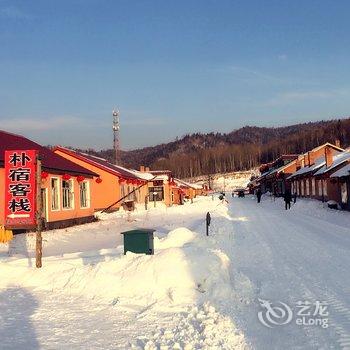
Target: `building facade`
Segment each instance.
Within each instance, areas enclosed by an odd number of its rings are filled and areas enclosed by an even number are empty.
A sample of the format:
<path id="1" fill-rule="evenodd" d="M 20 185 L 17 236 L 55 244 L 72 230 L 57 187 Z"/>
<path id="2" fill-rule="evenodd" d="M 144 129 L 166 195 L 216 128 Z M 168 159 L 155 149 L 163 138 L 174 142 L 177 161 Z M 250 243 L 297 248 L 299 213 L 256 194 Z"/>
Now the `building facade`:
<path id="1" fill-rule="evenodd" d="M 38 144 L 22 136 L 10 133 L 4 131 L 0 131 L 0 225 L 3 226 L 5 221 L 4 215 L 5 207 L 5 180 L 4 157 L 5 150 L 37 150 L 42 163 L 41 184 L 42 214 L 42 220 L 44 229 L 60 228 L 83 223 L 94 221 L 94 211 L 92 205 L 91 187 L 97 174 L 87 169 L 73 163 L 57 155 L 49 149 Z"/>

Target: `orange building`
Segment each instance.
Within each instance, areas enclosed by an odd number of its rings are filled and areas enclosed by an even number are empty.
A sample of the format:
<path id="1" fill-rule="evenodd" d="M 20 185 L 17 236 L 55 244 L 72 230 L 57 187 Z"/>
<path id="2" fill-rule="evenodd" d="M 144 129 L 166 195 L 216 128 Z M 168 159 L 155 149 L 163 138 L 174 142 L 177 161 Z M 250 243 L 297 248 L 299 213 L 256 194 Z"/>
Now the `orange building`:
<path id="1" fill-rule="evenodd" d="M 330 178 L 330 182 L 335 181 L 338 187 L 338 197 L 340 200 L 339 202 L 342 209 L 350 210 L 350 156 L 347 160 L 338 165 L 333 169 L 331 171 Z M 350 153 L 350 150 L 348 150 L 348 157 Z"/>
<path id="2" fill-rule="evenodd" d="M 268 191 L 278 196 L 284 195 L 285 190 L 290 186 L 286 180 L 290 175 L 296 171 L 296 163 L 295 161 L 299 155 L 291 154 L 281 156 L 277 159 L 270 163 L 264 164 L 260 167 L 261 176 L 251 180 L 248 186 L 252 192 L 259 187 L 260 187 L 263 193 Z"/>
<path id="3" fill-rule="evenodd" d="M 4 225 L 5 195 L 4 191 L 5 185 L 4 154 L 6 150 L 38 150 L 42 163 L 42 181 L 41 186 L 43 227 L 47 229 L 60 228 L 83 223 L 94 221 L 94 212 L 91 202 L 91 187 L 94 182 L 93 179 L 97 174 L 89 170 L 71 162 L 57 155 L 49 149 L 38 144 L 22 136 L 10 133 L 4 131 L 0 131 L 0 225 Z"/>
<path id="4" fill-rule="evenodd" d="M 350 164 L 350 151 L 345 151 L 333 156 L 329 154 L 326 158 L 324 163 L 322 167 L 314 174 L 314 178 L 311 180 L 319 183 L 323 183 L 322 192 L 318 194 L 320 198 L 325 201 L 332 200 L 337 202 L 342 207 L 345 209 L 349 209 L 349 204 L 348 187 L 347 182 L 343 175 L 344 175 L 344 171 Z"/>
<path id="5" fill-rule="evenodd" d="M 152 176 L 148 183 L 148 188 L 149 200 L 151 201 L 164 203 L 166 206 L 170 206 L 175 203 L 173 201 L 173 195 L 172 188 L 174 184 L 172 176 L 172 172 L 168 170 L 160 170 L 150 171 L 149 168 L 145 168 L 141 167 L 141 172 L 150 173 Z"/>
<path id="6" fill-rule="evenodd" d="M 122 206 L 126 209 L 133 209 L 137 203 L 144 203 L 148 195 L 148 191 L 147 180 L 154 178 L 151 174 L 127 169 L 123 167 L 115 165 L 102 158 L 62 147 L 58 146 L 54 148 L 55 153 L 81 166 L 99 174 L 99 181 L 92 184 L 92 206 L 96 212 L 110 207 L 110 210 L 117 210 Z"/>
<path id="7" fill-rule="evenodd" d="M 315 198 L 325 200 L 327 197 L 327 180 L 314 176 L 325 164 L 330 162 L 333 157 L 343 152 L 345 150 L 336 145 L 329 143 L 325 143 L 299 156 L 295 162 L 296 166 L 296 171 L 291 176 L 287 177 L 291 184 L 292 192 L 297 194 L 298 196 Z"/>
<path id="8" fill-rule="evenodd" d="M 174 179 L 178 187 L 182 190 L 184 194 L 186 199 L 190 199 L 190 200 L 194 199 L 197 195 L 196 190 L 199 188 L 203 188 L 200 186 L 198 186 L 179 179 Z"/>

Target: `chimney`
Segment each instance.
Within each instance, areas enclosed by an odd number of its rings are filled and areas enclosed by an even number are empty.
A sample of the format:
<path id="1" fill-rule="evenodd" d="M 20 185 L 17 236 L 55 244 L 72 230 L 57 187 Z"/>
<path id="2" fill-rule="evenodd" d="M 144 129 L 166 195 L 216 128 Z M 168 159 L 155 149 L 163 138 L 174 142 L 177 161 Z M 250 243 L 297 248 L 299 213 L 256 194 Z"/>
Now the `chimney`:
<path id="1" fill-rule="evenodd" d="M 328 146 L 326 146 L 325 149 L 325 158 L 326 166 L 327 168 L 331 166 L 333 163 L 333 154 L 332 149 Z"/>
<path id="2" fill-rule="evenodd" d="M 302 160 L 298 159 L 296 161 L 296 170 L 299 170 L 301 167 L 301 161 Z"/>
<path id="3" fill-rule="evenodd" d="M 309 157 L 307 153 L 305 156 L 304 154 L 304 167 L 306 167 L 310 165 L 309 162 Z"/>
<path id="4" fill-rule="evenodd" d="M 308 151 L 308 161 L 310 166 L 314 165 L 315 163 L 315 156 L 314 152 L 310 151 L 309 153 Z"/>
<path id="5" fill-rule="evenodd" d="M 338 140 L 337 138 L 335 141 L 335 146 L 340 148 L 341 147 L 340 142 L 339 138 Z"/>
<path id="6" fill-rule="evenodd" d="M 141 165 L 140 168 L 140 172 L 145 172 L 145 166 Z"/>

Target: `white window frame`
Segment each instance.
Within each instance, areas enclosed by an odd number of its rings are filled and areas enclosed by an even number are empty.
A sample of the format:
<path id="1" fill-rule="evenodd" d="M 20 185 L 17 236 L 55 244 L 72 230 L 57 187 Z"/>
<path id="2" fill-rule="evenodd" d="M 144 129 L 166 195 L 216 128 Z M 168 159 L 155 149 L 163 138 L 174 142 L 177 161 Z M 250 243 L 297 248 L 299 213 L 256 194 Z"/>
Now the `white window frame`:
<path id="1" fill-rule="evenodd" d="M 80 208 L 83 209 L 89 209 L 90 207 L 90 182 L 86 180 L 85 180 L 79 183 L 79 200 Z M 81 188 L 82 184 L 86 184 L 86 206 L 82 206 L 81 197 Z"/>
<path id="2" fill-rule="evenodd" d="M 310 196 L 310 183 L 309 179 L 307 179 L 305 180 L 306 188 L 306 196 Z"/>
<path id="3" fill-rule="evenodd" d="M 346 182 L 342 182 L 341 185 L 341 200 L 342 204 L 347 204 L 348 202 L 348 195 L 349 197 L 348 191 L 347 184 Z"/>
<path id="4" fill-rule="evenodd" d="M 65 180 L 62 179 L 62 183 L 61 187 L 62 191 L 62 210 L 74 210 L 75 208 L 75 201 L 74 188 L 74 184 L 73 179 Z M 68 182 L 70 185 L 70 190 L 69 192 L 71 196 L 71 207 L 64 207 L 63 202 L 64 198 L 63 191 L 63 181 Z"/>
<path id="5" fill-rule="evenodd" d="M 323 195 L 326 196 L 328 196 L 327 189 L 327 180 L 322 180 L 323 191 Z"/>
<path id="6" fill-rule="evenodd" d="M 56 212 L 61 210 L 61 182 L 59 177 L 51 177 L 50 180 L 50 188 L 51 206 L 51 211 Z M 52 184 L 51 182 L 52 180 L 56 180 L 57 182 L 57 201 L 58 207 L 59 208 L 55 209 L 52 208 L 53 198 Z"/>
<path id="7" fill-rule="evenodd" d="M 49 192 L 47 188 L 41 188 L 41 191 L 44 191 L 45 201 L 45 208 L 43 205 L 43 211 L 45 211 L 41 214 L 45 215 L 43 217 L 47 222 L 49 219 L 48 220 L 49 216 L 49 209 L 48 196 L 48 192 Z"/>
<path id="8" fill-rule="evenodd" d="M 323 187 L 322 180 L 318 180 L 317 183 L 318 191 L 318 195 L 321 197 L 323 194 Z"/>

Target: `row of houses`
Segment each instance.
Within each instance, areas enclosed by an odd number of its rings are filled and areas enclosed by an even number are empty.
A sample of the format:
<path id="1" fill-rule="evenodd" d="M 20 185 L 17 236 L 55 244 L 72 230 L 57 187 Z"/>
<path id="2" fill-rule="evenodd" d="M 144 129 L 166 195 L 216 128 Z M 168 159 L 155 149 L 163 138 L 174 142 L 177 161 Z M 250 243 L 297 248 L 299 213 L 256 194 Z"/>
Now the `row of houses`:
<path id="1" fill-rule="evenodd" d="M 45 229 L 60 228 L 93 221 L 95 212 L 102 210 L 118 210 L 122 207 L 128 210 L 132 210 L 138 205 L 147 205 L 163 203 L 167 206 L 182 204 L 186 199 L 191 200 L 198 195 L 206 194 L 204 189 L 200 186 L 182 181 L 173 177 L 171 171 L 153 171 L 142 165 L 139 170 L 129 169 L 112 164 L 105 159 L 58 146 L 52 149 L 40 145 L 22 136 L 0 130 L 0 229 L 4 227 L 5 195 L 5 181 L 4 158 L 5 150 L 37 150 L 42 163 L 41 179 L 42 219 Z"/>
<path id="2" fill-rule="evenodd" d="M 250 182 L 249 186 L 253 190 L 259 187 L 264 192 L 269 191 L 275 195 L 280 196 L 284 194 L 286 189 L 290 189 L 292 193 L 300 197 L 304 197 L 313 198 L 324 201 L 335 201 L 344 209 L 350 210 L 350 149 L 342 149 L 338 140 L 335 144 L 326 143 L 300 155 L 284 155 L 273 162 L 260 166 L 261 175 Z"/>

